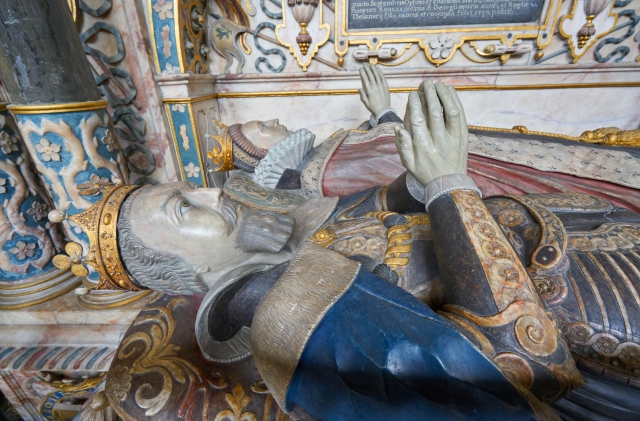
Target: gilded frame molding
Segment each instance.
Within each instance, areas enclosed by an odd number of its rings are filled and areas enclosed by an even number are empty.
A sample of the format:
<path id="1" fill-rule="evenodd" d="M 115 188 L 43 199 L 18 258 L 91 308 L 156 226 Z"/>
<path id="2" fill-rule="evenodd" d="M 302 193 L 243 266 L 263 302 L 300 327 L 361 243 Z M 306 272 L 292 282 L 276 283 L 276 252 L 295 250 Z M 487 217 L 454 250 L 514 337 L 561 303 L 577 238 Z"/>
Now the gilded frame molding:
<path id="1" fill-rule="evenodd" d="M 222 92 L 194 97 L 174 98 L 168 97 L 163 99 L 164 104 L 173 104 L 180 103 L 189 104 L 216 99 L 227 99 L 250 98 L 304 96 L 358 95 L 358 89 L 318 89 L 314 90 L 269 91 L 239 92 Z M 458 91 L 488 91 L 533 90 L 572 89 L 609 88 L 635 88 L 640 87 L 640 82 L 595 82 L 597 83 L 543 84 L 521 85 L 455 85 L 454 88 Z M 390 93 L 408 93 L 419 88 L 403 87 L 405 88 L 390 88 Z"/>
<path id="2" fill-rule="evenodd" d="M 78 102 L 66 103 L 44 104 L 21 105 L 17 104 L 15 105 L 9 104 L 3 106 L 15 114 L 20 114 L 24 115 L 31 114 L 47 114 L 72 112 L 91 111 L 107 108 L 108 104 L 108 100 L 98 100 L 94 101 Z"/>
<path id="3" fill-rule="evenodd" d="M 602 37 L 613 31 L 617 24 L 619 18 L 618 14 L 612 12 L 615 5 L 615 1 L 612 1 L 608 8 L 607 15 L 614 18 L 613 23 L 609 29 L 601 33 L 597 33 L 590 38 L 586 45 L 581 48 L 577 48 L 577 44 L 578 40 L 570 33 L 566 33 L 563 27 L 564 23 L 568 20 L 573 20 L 576 15 L 576 11 L 579 3 L 583 4 L 576 0 L 571 8 L 571 12 L 563 16 L 558 23 L 558 28 L 559 34 L 567 40 L 570 52 L 573 58 L 573 63 L 577 63 L 580 58 L 585 55 L 590 48 Z"/>
<path id="4" fill-rule="evenodd" d="M 322 39 L 317 41 L 313 39 L 312 47 L 304 57 L 306 61 L 303 61 L 301 54 L 294 42 L 288 42 L 281 37 L 281 34 L 291 36 L 291 26 L 287 27 L 287 14 L 291 8 L 284 3 L 282 7 L 282 23 L 277 25 L 274 31 L 276 38 L 280 44 L 288 48 L 290 52 L 295 58 L 298 64 L 305 73 L 313 58 L 318 52 L 320 47 L 328 41 L 331 35 L 331 26 L 323 20 L 323 0 L 319 0 L 317 8 L 319 14 L 317 22 L 318 22 L 318 29 L 326 31 L 326 36 Z M 315 25 L 316 20 L 314 19 L 312 21 Z M 295 41 L 295 36 L 292 40 Z"/>
<path id="5" fill-rule="evenodd" d="M 337 0 L 334 24 L 335 32 L 334 48 L 337 55 L 342 59 L 347 53 L 350 46 L 363 45 L 367 46 L 370 51 L 377 51 L 385 44 L 392 44 L 415 43 L 423 50 L 428 61 L 438 66 L 442 65 L 453 58 L 455 54 L 465 43 L 473 41 L 496 40 L 511 47 L 517 40 L 529 39 L 533 40 L 540 51 L 549 45 L 553 37 L 553 31 L 559 18 L 562 0 L 546 0 L 538 22 L 527 25 L 517 25 L 509 24 L 466 27 L 462 26 L 454 27 L 415 28 L 366 30 L 347 30 L 347 0 Z M 429 51 L 429 39 L 424 38 L 424 35 L 446 34 L 463 33 L 453 46 L 448 57 L 444 59 L 433 59 Z M 378 43 L 372 44 L 372 37 L 378 38 Z M 372 58 L 372 64 L 378 59 Z M 514 34 L 513 31 L 522 31 Z"/>

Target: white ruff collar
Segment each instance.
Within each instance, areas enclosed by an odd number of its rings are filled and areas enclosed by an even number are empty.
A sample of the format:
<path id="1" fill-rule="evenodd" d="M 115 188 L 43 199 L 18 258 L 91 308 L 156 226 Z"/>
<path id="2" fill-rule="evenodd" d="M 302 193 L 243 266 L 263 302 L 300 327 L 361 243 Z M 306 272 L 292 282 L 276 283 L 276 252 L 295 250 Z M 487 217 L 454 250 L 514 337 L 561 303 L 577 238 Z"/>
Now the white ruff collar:
<path id="1" fill-rule="evenodd" d="M 254 182 L 264 187 L 275 188 L 282 175 L 286 169 L 295 169 L 302 161 L 307 152 L 312 148 L 315 138 L 314 134 L 305 129 L 300 129 L 278 144 L 269 150 L 267 154 L 256 168 L 253 177 Z"/>

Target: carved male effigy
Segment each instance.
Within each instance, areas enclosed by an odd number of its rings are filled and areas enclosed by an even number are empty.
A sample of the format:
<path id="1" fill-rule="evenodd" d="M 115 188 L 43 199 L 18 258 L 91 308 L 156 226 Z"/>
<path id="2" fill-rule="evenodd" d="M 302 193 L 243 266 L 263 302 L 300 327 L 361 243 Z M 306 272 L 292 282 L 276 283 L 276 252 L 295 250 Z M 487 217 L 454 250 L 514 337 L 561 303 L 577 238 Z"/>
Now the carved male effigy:
<path id="1" fill-rule="evenodd" d="M 390 107 L 390 94 L 385 77 L 378 67 L 365 64 L 360 71 L 362 83 L 361 100 L 371 114 L 370 120 L 354 130 L 340 130 L 314 148 L 315 135 L 304 128 L 292 133 L 276 119 L 268 121 L 251 121 L 230 126 L 227 132 L 233 143 L 233 167 L 252 174 L 252 180 L 264 187 L 286 190 L 298 190 L 307 198 L 319 196 L 342 196 L 355 193 L 371 187 L 388 185 L 405 171 L 396 149 L 393 125 L 403 123 L 395 110 Z M 640 156 L 631 143 L 620 142 L 620 146 L 594 146 L 561 139 L 550 134 L 522 134 L 514 130 L 503 132 L 499 129 L 477 128 L 471 131 L 468 174 L 485 195 L 575 192 L 598 195 L 622 207 L 640 212 L 640 197 L 634 189 L 640 188 L 635 171 L 626 170 L 618 164 L 625 161 L 628 170 L 640 162 Z M 584 132 L 585 140 L 595 132 Z"/>
<path id="2" fill-rule="evenodd" d="M 56 256 L 58 266 L 91 264 L 102 277 L 98 288 L 138 290 L 148 288 L 169 294 L 186 295 L 207 293 L 199 307 L 194 326 L 185 323 L 180 330 L 194 329 L 200 355 L 174 372 L 195 373 L 198 361 L 206 360 L 238 370 L 252 357 L 263 383 L 282 410 L 323 420 L 526 419 L 559 419 L 549 404 L 569 407 L 584 415 L 620 410 L 620 420 L 640 416 L 640 295 L 640 215 L 592 195 L 573 193 L 510 195 L 482 199 L 480 190 L 467 173 L 468 131 L 462 107 L 454 88 L 426 81 L 409 98 L 404 126 L 393 125 L 395 144 L 406 171 L 389 184 L 334 198 L 319 194 L 307 200 L 297 192 L 268 188 L 242 174 L 228 180 L 223 190 L 184 183 L 106 188 L 103 198 L 87 212 L 69 218 L 87 232 L 92 246 L 86 257 L 72 242 L 67 247 L 70 256 Z M 136 349 L 132 344 L 144 336 L 138 331 L 125 338 L 107 380 L 107 395 L 115 408 L 133 397 L 132 384 L 138 381 L 135 399 L 147 416 L 159 416 L 174 402 L 179 414 L 190 414 L 200 391 L 210 389 L 198 374 L 174 374 L 179 382 L 199 385 L 180 401 L 168 389 L 131 379 L 134 374 L 176 365 L 176 349 L 165 342 L 176 327 L 171 311 L 188 300 L 166 296 L 138 318 L 137 325 L 156 323 L 146 336 L 163 343 L 163 351 L 147 349 L 131 368 L 125 364 Z M 304 157 L 310 142 L 303 131 L 289 144 L 306 146 L 298 151 Z M 226 400 L 242 401 L 244 392 L 236 387 Z M 65 214 L 54 210 L 49 219 L 62 220 Z M 585 384 L 585 395 L 569 393 Z M 254 180 L 265 174 L 259 168 L 255 169 Z M 287 181 L 284 170 L 276 185 Z M 173 380 L 164 374 L 164 384 Z"/>

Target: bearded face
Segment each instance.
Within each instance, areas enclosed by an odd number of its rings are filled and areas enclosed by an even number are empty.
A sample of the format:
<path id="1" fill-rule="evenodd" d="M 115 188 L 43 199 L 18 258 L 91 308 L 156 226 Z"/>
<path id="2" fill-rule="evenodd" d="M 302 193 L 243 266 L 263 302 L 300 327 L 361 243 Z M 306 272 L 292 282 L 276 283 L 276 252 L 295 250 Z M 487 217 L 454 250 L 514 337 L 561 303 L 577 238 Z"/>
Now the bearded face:
<path id="1" fill-rule="evenodd" d="M 244 265 L 253 264 L 277 264 L 289 258 L 286 247 L 294 227 L 294 221 L 291 217 L 271 212 L 251 210 L 227 197 L 217 188 L 206 189 L 190 183 L 171 183 L 145 188 L 132 199 L 127 216 L 132 234 L 139 239 L 145 248 L 154 252 L 180 256 L 208 286 L 223 274 Z M 132 256 L 122 255 L 126 268 L 133 267 Z M 161 274 L 172 269 L 159 267 L 155 271 Z"/>

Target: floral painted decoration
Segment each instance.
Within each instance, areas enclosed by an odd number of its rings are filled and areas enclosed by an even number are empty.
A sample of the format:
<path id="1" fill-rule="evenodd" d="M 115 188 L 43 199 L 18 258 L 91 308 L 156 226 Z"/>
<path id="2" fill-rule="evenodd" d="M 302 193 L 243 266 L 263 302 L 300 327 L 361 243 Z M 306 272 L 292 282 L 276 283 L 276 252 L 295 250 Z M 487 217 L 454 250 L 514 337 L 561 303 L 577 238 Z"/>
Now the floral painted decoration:
<path id="1" fill-rule="evenodd" d="M 0 149 L 6 154 L 18 151 L 19 149 L 17 143 L 17 138 L 5 131 L 0 132 Z"/>
<path id="2" fill-rule="evenodd" d="M 29 258 L 34 256 L 36 248 L 36 243 L 27 243 L 23 241 L 19 241 L 16 246 L 10 249 L 9 252 L 15 255 L 18 260 L 23 260 L 29 257 Z"/>
<path id="3" fill-rule="evenodd" d="M 102 142 L 106 145 L 109 152 L 113 152 L 114 150 L 118 150 L 118 143 L 116 138 L 114 134 L 111 130 L 107 129 L 105 132 L 105 134 L 101 139 Z"/>
<path id="4" fill-rule="evenodd" d="M 193 162 L 190 162 L 187 166 L 183 167 L 186 174 L 189 178 L 199 177 L 200 168 L 197 166 L 195 166 Z"/>
<path id="5" fill-rule="evenodd" d="M 92 174 L 89 181 L 85 182 L 81 184 L 77 185 L 80 195 L 85 196 L 94 196 L 99 194 L 105 186 L 106 187 L 113 186 L 114 184 L 110 179 L 105 177 L 101 177 L 97 174 Z"/>
<path id="6" fill-rule="evenodd" d="M 39 221 L 44 218 L 46 218 L 48 213 L 47 210 L 47 205 L 44 204 L 36 201 L 34 201 L 31 208 L 27 211 L 27 214 L 32 215 L 35 221 Z"/>
<path id="7" fill-rule="evenodd" d="M 36 150 L 41 154 L 43 162 L 55 161 L 59 162 L 61 159 L 59 153 L 61 151 L 61 147 L 59 145 L 53 144 L 44 138 L 42 138 L 39 144 L 36 145 Z"/>
<path id="8" fill-rule="evenodd" d="M 158 0 L 153 6 L 154 11 L 157 13 L 160 20 L 171 19 L 174 17 L 172 10 L 173 6 L 173 2 L 165 0 Z"/>

